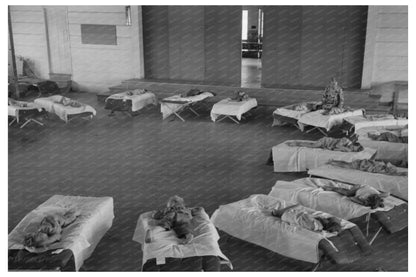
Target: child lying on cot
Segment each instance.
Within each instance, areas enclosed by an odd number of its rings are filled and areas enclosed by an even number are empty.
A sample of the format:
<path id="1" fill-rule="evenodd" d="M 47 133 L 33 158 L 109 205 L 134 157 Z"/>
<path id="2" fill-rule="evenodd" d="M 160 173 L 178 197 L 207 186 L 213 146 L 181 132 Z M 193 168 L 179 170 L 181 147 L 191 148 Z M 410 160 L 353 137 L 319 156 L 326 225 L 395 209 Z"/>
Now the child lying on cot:
<path id="1" fill-rule="evenodd" d="M 389 162 L 378 161 L 372 160 L 365 159 L 361 160 L 356 160 L 349 162 L 334 160 L 329 161 L 328 164 L 333 165 L 339 167 L 351 169 L 355 169 L 372 173 L 380 173 L 395 176 L 407 176 L 407 172 L 398 172 L 397 168 Z"/>
<path id="2" fill-rule="evenodd" d="M 63 214 L 58 213 L 45 216 L 39 225 L 37 231 L 26 235 L 23 243 L 25 247 L 30 248 L 44 248 L 60 240 L 62 235 L 62 230 L 69 225 L 74 222 L 79 215 L 79 211 L 74 210 L 70 210 Z"/>
<path id="3" fill-rule="evenodd" d="M 359 152 L 364 149 L 358 142 L 349 140 L 348 138 L 340 138 L 340 139 L 328 137 L 324 137 L 314 142 L 294 141 L 290 141 L 286 143 L 289 146 L 301 147 L 314 148 L 320 148 L 329 150 L 333 151 L 350 152 Z"/>
<path id="4" fill-rule="evenodd" d="M 326 218 L 318 216 L 315 216 L 306 211 L 295 209 L 299 204 L 295 204 L 282 209 L 272 209 L 272 215 L 279 218 L 283 221 L 291 224 L 295 224 L 300 226 L 306 229 L 319 232 L 324 230 L 331 233 L 336 232 L 340 232 L 341 230 L 340 220 L 334 217 L 330 217 Z"/>
<path id="5" fill-rule="evenodd" d="M 333 191 L 345 196 L 349 197 L 352 201 L 361 205 L 371 207 L 371 209 L 375 209 L 379 207 L 384 207 L 384 199 L 390 194 L 386 192 L 382 193 L 376 189 L 370 186 L 366 185 L 352 185 L 350 189 L 332 186 L 327 186 L 321 187 L 326 191 Z"/>
<path id="6" fill-rule="evenodd" d="M 168 200 L 166 208 L 157 211 L 152 217 L 157 220 L 157 225 L 167 230 L 174 230 L 178 238 L 183 239 L 182 243 L 186 244 L 192 241 L 193 237 L 192 231 L 192 219 L 195 214 L 203 208 L 196 208 L 192 209 L 186 207 L 184 201 L 181 197 L 177 196 L 173 196 Z M 145 239 L 146 243 L 150 243 L 152 239 L 151 238 L 150 230 L 147 230 L 146 237 Z"/>
<path id="7" fill-rule="evenodd" d="M 408 143 L 408 136 L 401 135 L 399 136 L 390 132 L 384 132 L 380 133 L 376 132 L 369 132 L 368 135 L 369 138 L 376 141 L 384 141 L 396 143 Z"/>

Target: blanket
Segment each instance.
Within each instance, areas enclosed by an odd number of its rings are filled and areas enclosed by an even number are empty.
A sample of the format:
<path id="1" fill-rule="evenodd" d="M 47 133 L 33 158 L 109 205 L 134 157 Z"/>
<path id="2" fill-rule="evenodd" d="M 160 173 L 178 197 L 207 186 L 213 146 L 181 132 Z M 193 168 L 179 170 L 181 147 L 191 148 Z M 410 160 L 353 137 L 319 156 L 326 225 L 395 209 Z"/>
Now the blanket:
<path id="1" fill-rule="evenodd" d="M 337 114 L 329 115 L 324 114 L 325 110 L 319 110 L 312 112 L 303 114 L 299 119 L 298 122 L 299 127 L 303 130 L 305 126 L 312 126 L 321 128 L 329 131 L 336 126 L 341 124 L 344 118 L 352 116 L 363 115 L 363 109 L 357 109 L 359 110 L 349 111 Z"/>
<path id="2" fill-rule="evenodd" d="M 273 113 L 274 119 L 272 126 L 282 125 L 286 124 L 278 117 L 281 116 L 291 118 L 297 120 L 304 114 L 316 110 L 316 106 L 321 102 L 315 101 L 313 102 L 306 102 L 295 104 L 294 104 L 276 109 Z"/>
<path id="3" fill-rule="evenodd" d="M 35 231 L 44 217 L 49 214 L 58 211 L 62 212 L 76 207 L 82 213 L 75 222 L 63 229 L 61 240 L 42 250 L 43 251 L 66 249 L 70 249 L 74 255 L 76 270 L 79 270 L 83 263 L 91 254 L 102 237 L 111 226 L 114 217 L 113 210 L 113 199 L 110 197 L 92 197 L 70 196 L 55 195 L 39 206 L 24 217 L 8 236 L 8 249 L 24 249 L 23 242 L 25 235 Z"/>
<path id="4" fill-rule="evenodd" d="M 257 100 L 254 98 L 250 98 L 246 100 L 240 101 L 235 101 L 230 98 L 227 98 L 220 101 L 213 105 L 211 112 L 211 119 L 215 122 L 219 116 L 224 115 L 234 116 L 239 120 L 241 120 L 243 114 L 247 112 L 256 107 L 257 107 Z"/>
<path id="5" fill-rule="evenodd" d="M 155 94 L 150 92 L 137 93 L 133 93 L 129 91 L 128 91 L 120 93 L 114 94 L 110 96 L 105 100 L 107 103 L 108 99 L 111 99 L 126 101 L 131 101 L 131 111 L 134 112 L 141 110 L 144 107 L 151 104 L 156 105 L 157 105 L 157 100 Z"/>

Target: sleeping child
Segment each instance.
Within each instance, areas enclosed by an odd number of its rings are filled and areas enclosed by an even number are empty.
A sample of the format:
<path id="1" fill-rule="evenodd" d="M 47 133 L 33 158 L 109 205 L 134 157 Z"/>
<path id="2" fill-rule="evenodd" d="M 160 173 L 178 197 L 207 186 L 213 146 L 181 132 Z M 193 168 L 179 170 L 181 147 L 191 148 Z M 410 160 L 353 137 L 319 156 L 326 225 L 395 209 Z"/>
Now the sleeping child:
<path id="1" fill-rule="evenodd" d="M 333 165 L 339 167 L 351 169 L 356 169 L 362 171 L 373 173 L 378 173 L 395 176 L 407 176 L 407 172 L 399 172 L 396 166 L 393 165 L 389 162 L 378 161 L 365 159 L 360 160 L 356 160 L 349 162 L 334 160 L 329 161 L 328 164 Z"/>
<path id="2" fill-rule="evenodd" d="M 318 148 L 325 149 L 333 151 L 350 152 L 359 152 L 363 150 L 363 148 L 358 142 L 349 140 L 349 139 L 344 137 L 342 138 L 338 138 L 324 137 L 316 141 L 312 142 L 300 141 L 290 141 L 285 143 L 289 146 L 301 147 L 314 148 Z"/>

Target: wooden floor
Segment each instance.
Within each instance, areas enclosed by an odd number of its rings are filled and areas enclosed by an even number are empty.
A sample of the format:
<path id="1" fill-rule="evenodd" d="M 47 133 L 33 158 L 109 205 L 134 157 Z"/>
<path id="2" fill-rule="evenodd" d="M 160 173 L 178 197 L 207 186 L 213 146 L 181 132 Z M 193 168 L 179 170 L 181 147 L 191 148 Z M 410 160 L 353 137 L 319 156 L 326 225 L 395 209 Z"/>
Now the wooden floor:
<path id="1" fill-rule="evenodd" d="M 8 228 L 9 232 L 26 214 L 54 194 L 94 196 L 113 196 L 115 205 L 115 219 L 112 227 L 82 268 L 86 271 L 135 271 L 140 269 L 142 255 L 139 244 L 131 240 L 139 214 L 162 207 L 169 196 L 176 194 L 183 196 L 190 206 L 203 206 L 210 215 L 220 205 L 246 198 L 252 194 L 267 194 L 277 180 L 292 180 L 306 176 L 302 174 L 278 174 L 265 164 L 272 146 L 289 139 L 316 139 L 320 137 L 319 133 L 304 134 L 292 127 L 271 127 L 273 107 L 258 107 L 240 126 L 226 119 L 217 124 L 210 121 L 209 110 L 201 110 L 201 117 L 186 116 L 186 123 L 173 118 L 162 121 L 159 109 L 154 107 L 143 111 L 137 117 L 130 117 L 120 113 L 110 118 L 102 103 L 97 102 L 95 94 L 72 93 L 68 96 L 93 106 L 97 111 L 97 117 L 90 121 L 78 120 L 66 124 L 52 115 L 44 121 L 45 127 L 30 124 L 21 130 L 15 125 L 9 127 L 9 141 Z M 318 269 L 324 271 L 406 271 L 408 267 L 408 229 L 389 235 L 383 231 L 375 242 L 373 254 L 352 264 L 342 266 L 325 263 Z M 311 270 L 314 265 L 287 258 L 252 244 L 236 239 L 220 240 L 222 251 L 232 260 L 235 271 L 298 271 Z M 299 102 L 300 98 L 293 92 L 288 96 L 294 102 Z M 362 95 L 363 99 L 353 99 L 359 104 L 367 95 Z"/>

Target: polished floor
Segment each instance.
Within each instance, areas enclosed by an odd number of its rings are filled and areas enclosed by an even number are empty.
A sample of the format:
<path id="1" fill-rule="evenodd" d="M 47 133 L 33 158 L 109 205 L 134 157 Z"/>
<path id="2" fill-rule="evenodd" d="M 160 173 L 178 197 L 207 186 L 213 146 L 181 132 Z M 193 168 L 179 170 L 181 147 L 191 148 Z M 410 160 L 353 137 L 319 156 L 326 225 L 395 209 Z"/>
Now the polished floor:
<path id="1" fill-rule="evenodd" d="M 115 206 L 115 219 L 112 227 L 82 268 L 83 271 L 140 271 L 142 254 L 139 244 L 131 240 L 140 213 L 163 207 L 168 197 L 175 194 L 182 195 L 190 206 L 203 206 L 210 215 L 221 205 L 245 198 L 252 194 L 267 194 L 277 180 L 291 180 L 306 176 L 302 174 L 273 173 L 272 167 L 265 165 L 271 147 L 289 139 L 316 139 L 320 137 L 319 133 L 304 134 L 292 127 L 271 127 L 273 107 L 258 107 L 240 126 L 226 120 L 216 123 L 210 121 L 208 109 L 201 109 L 201 117 L 186 116 L 186 123 L 170 117 L 163 122 L 158 108 L 153 107 L 142 111 L 138 116 L 132 117 L 121 114 L 109 117 L 102 103 L 97 102 L 95 95 L 84 93 L 72 93 L 67 95 L 93 106 L 97 109 L 97 117 L 90 121 L 76 120 L 67 124 L 53 116 L 44 120 L 45 126 L 30 125 L 20 130 L 15 124 L 9 128 L 8 232 L 12 229 L 25 215 L 54 194 L 96 196 L 113 196 Z M 408 229 L 389 235 L 383 231 L 373 245 L 374 253 L 350 265 L 336 265 L 326 262 L 318 268 L 322 271 L 406 271 L 408 267 Z M 230 258 L 236 271 L 310 271 L 315 265 L 284 257 L 260 247 L 234 238 L 220 241 L 221 250 Z M 295 103 L 300 100 L 295 91 L 289 95 Z M 358 104 L 369 96 L 363 94 L 361 100 L 358 96 L 354 101 Z"/>
<path id="2" fill-rule="evenodd" d="M 242 78 L 241 87 L 246 88 L 261 88 L 262 65 L 261 60 L 262 59 L 250 58 L 242 58 L 242 69 L 241 74 Z"/>

